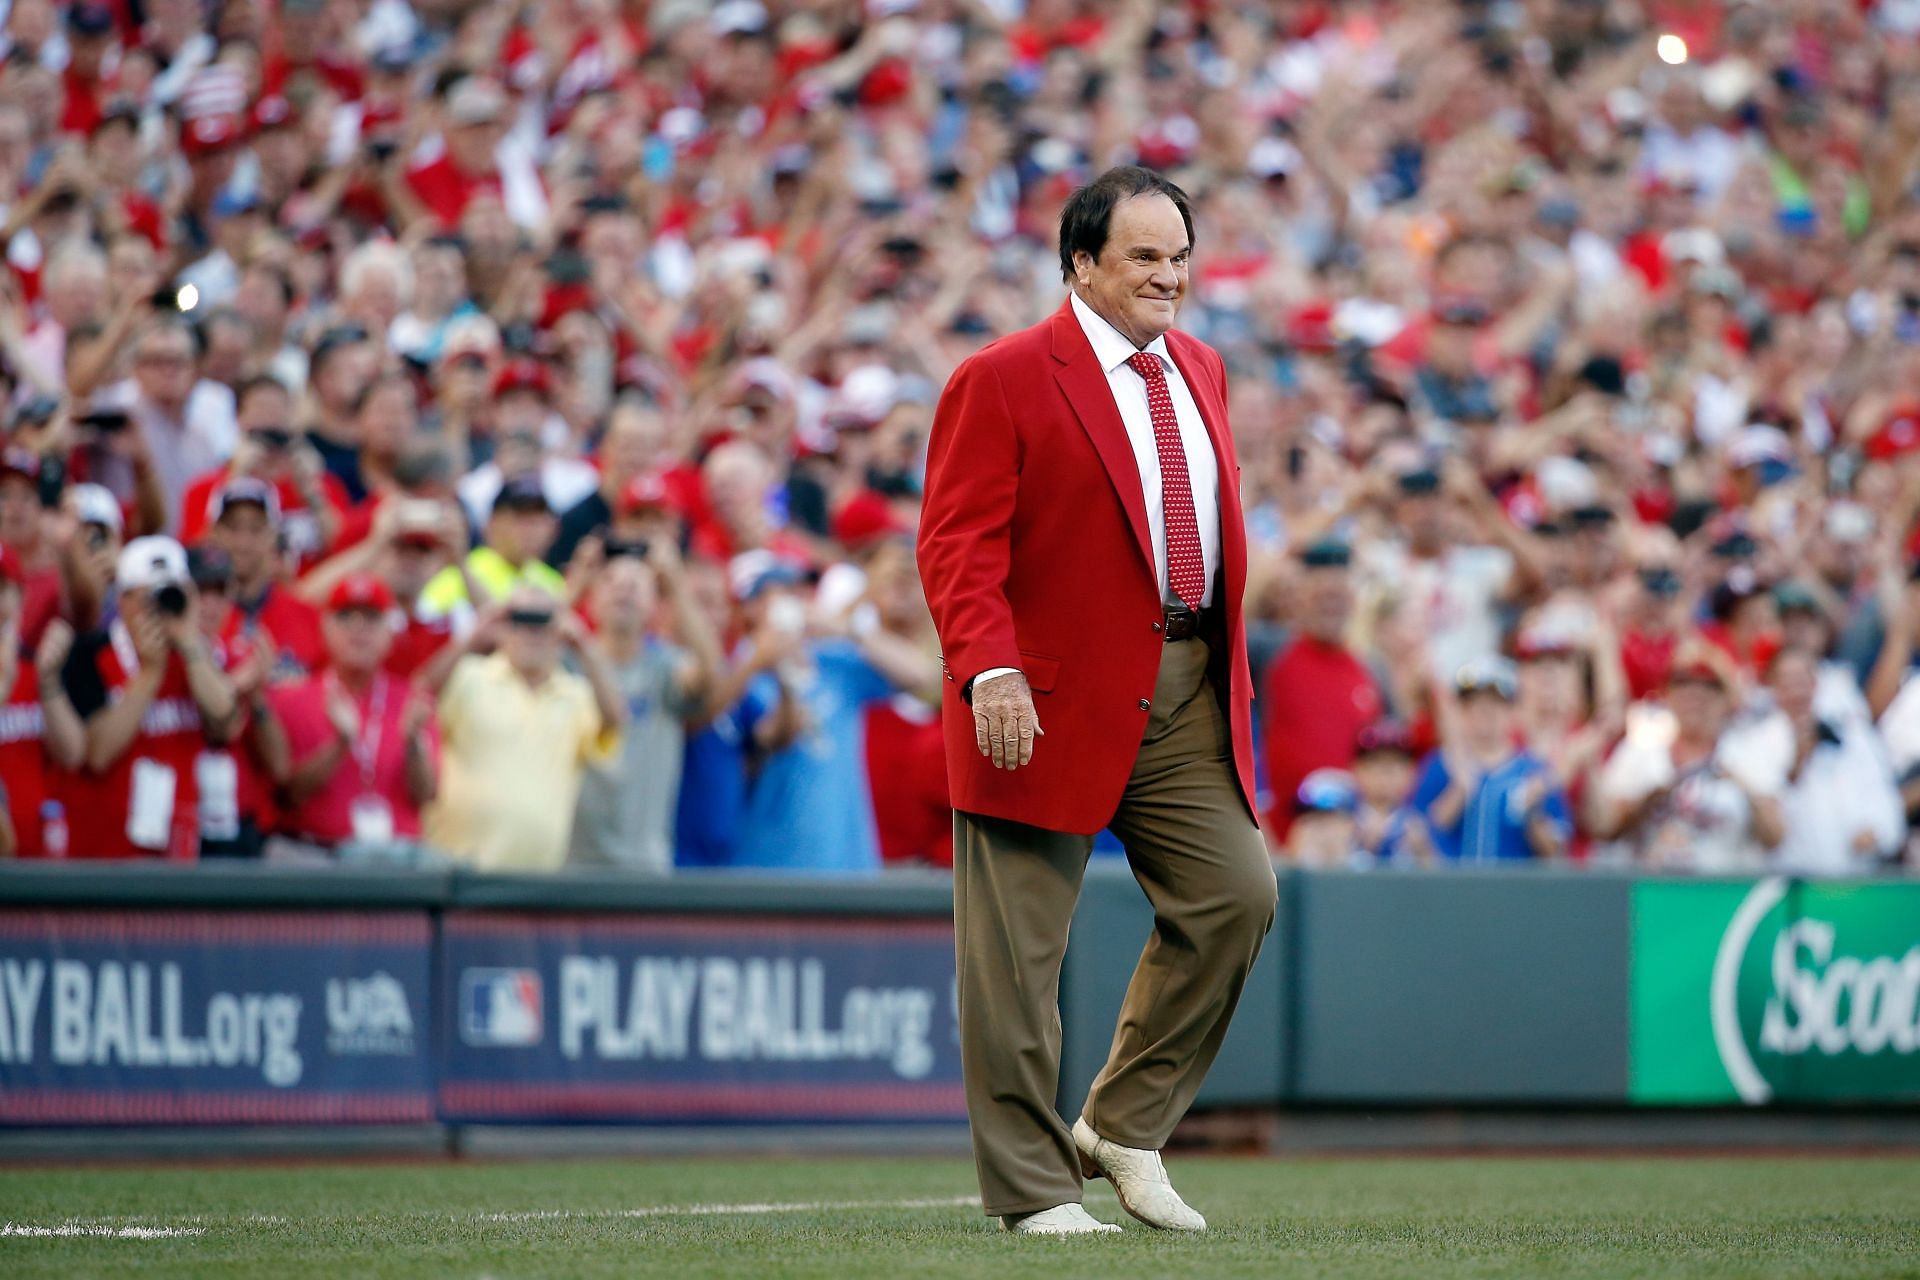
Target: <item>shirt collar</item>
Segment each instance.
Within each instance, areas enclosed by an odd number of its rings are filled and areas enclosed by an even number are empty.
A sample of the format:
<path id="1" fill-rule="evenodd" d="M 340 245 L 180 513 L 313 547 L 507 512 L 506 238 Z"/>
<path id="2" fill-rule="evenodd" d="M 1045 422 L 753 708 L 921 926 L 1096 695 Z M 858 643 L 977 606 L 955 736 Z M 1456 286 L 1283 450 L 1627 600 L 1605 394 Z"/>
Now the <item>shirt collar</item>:
<path id="1" fill-rule="evenodd" d="M 1070 305 L 1104 372 L 1109 373 L 1129 361 L 1138 349 L 1108 321 L 1097 313 L 1075 292 L 1070 292 Z M 1164 367 L 1172 367 L 1165 336 L 1161 334 L 1143 349 L 1159 357 Z"/>

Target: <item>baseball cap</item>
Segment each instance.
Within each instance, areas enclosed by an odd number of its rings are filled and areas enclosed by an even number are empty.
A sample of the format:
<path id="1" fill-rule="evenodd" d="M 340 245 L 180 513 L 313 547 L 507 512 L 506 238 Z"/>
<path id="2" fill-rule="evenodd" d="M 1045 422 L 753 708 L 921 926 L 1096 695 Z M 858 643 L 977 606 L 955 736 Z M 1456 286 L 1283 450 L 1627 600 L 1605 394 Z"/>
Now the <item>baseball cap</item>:
<path id="1" fill-rule="evenodd" d="M 729 585 L 736 600 L 744 603 L 753 599 L 769 587 L 777 585 L 798 585 L 806 580 L 804 572 L 797 566 L 764 549 L 754 549 L 736 555 L 728 566 Z"/>
<path id="2" fill-rule="evenodd" d="M 1920 406 L 1908 402 L 1888 414 L 1879 427 L 1865 442 L 1864 451 L 1867 457 L 1880 461 L 1889 460 L 1920 448 Z"/>
<path id="3" fill-rule="evenodd" d="M 354 610 L 369 610 L 385 613 L 394 606 L 394 598 L 390 588 L 382 578 L 369 573 L 355 573 L 347 576 L 337 583 L 328 595 L 327 610 L 330 614 Z"/>
<path id="4" fill-rule="evenodd" d="M 1520 661 L 1527 662 L 1568 655 L 1577 651 L 1579 647 L 1576 637 L 1560 627 L 1545 625 L 1534 625 L 1522 631 L 1516 643 L 1516 654 Z"/>
<path id="5" fill-rule="evenodd" d="M 1489 656 L 1468 662 L 1459 669 L 1455 679 L 1455 692 L 1463 698 L 1482 693 L 1491 693 L 1510 703 L 1517 695 L 1517 673 L 1513 663 L 1501 657 Z"/>
<path id="6" fill-rule="evenodd" d="M 503 90 L 491 80 L 481 76 L 469 76 L 456 83 L 448 94 L 447 103 L 448 119 L 456 126 L 490 123 L 500 118 L 507 110 L 507 101 Z"/>
<path id="7" fill-rule="evenodd" d="M 1811 590 L 1801 582 L 1789 580 L 1775 585 L 1773 592 L 1776 609 L 1783 614 L 1791 612 L 1810 612 L 1817 615 L 1821 612 L 1819 604 Z"/>
<path id="8" fill-rule="evenodd" d="M 219 491 L 215 498 L 211 513 L 213 521 L 217 523 L 229 508 L 237 504 L 251 504 L 259 506 L 265 513 L 270 523 L 278 525 L 281 515 L 279 496 L 273 485 L 254 477 L 239 477 L 228 481 Z"/>
<path id="9" fill-rule="evenodd" d="M 225 112 L 199 116 L 185 121 L 182 126 L 181 145 L 186 154 L 193 157 L 206 155 L 238 142 L 241 133 L 240 122 L 235 115 Z"/>
<path id="10" fill-rule="evenodd" d="M 0 451 L 0 474 L 13 474 L 25 477 L 37 482 L 41 473 L 41 460 L 37 455 L 26 449 L 18 447 L 10 447 Z"/>
<path id="11" fill-rule="evenodd" d="M 210 209 L 215 218 L 230 218 L 257 211 L 261 207 L 258 195 L 250 190 L 237 190 L 229 188 L 217 194 Z"/>
<path id="12" fill-rule="evenodd" d="M 1724 691 L 1728 686 L 1725 673 L 1721 668 L 1700 656 L 1674 664 L 1667 677 L 1667 686 L 1684 683 L 1708 684 Z"/>
<path id="13" fill-rule="evenodd" d="M 216 546 L 202 544 L 187 550 L 188 576 L 197 588 L 225 587 L 232 580 L 232 560 L 225 551 Z"/>
<path id="14" fill-rule="evenodd" d="M 1785 433 L 1778 428 L 1763 424 L 1749 425 L 1736 435 L 1728 451 L 1729 464 L 1737 470 L 1770 462 L 1790 462 L 1792 458 L 1791 444 Z"/>
<path id="15" fill-rule="evenodd" d="M 631 479 L 622 487 L 618 499 L 618 509 L 621 514 L 633 514 L 641 511 L 671 509 L 673 505 L 671 494 L 662 476 L 656 472 L 642 472 Z"/>
<path id="16" fill-rule="evenodd" d="M 532 391 L 547 399 L 551 399 L 552 389 L 551 378 L 545 366 L 536 360 L 525 358 L 517 358 L 506 363 L 495 376 L 492 393 L 496 399 L 515 392 Z"/>
<path id="17" fill-rule="evenodd" d="M 159 535 L 150 535 L 134 539 L 123 548 L 116 566 L 115 583 L 121 591 L 152 589 L 168 584 L 180 584 L 191 580 L 186 551 L 175 539 Z"/>
<path id="18" fill-rule="evenodd" d="M 1309 773 L 1298 786 L 1294 800 L 1294 814 L 1353 814 L 1358 808 L 1358 788 L 1352 774 L 1344 770 L 1329 768 L 1322 768 Z"/>
<path id="19" fill-rule="evenodd" d="M 883 494 L 870 489 L 861 491 L 848 500 L 830 521 L 830 532 L 837 541 L 850 548 L 862 547 L 907 531 L 909 527 L 894 513 L 891 504 Z"/>
<path id="20" fill-rule="evenodd" d="M 1326 539 L 1311 544 L 1304 548 L 1301 554 L 1301 563 L 1308 568 L 1345 568 L 1351 563 L 1351 551 L 1347 543 L 1334 539 Z"/>
<path id="21" fill-rule="evenodd" d="M 292 105 L 286 97 L 278 94 L 270 94 L 260 98 L 254 106 L 251 114 L 252 124 L 256 133 L 278 128 L 293 123 L 294 115 Z"/>
<path id="22" fill-rule="evenodd" d="M 541 476 L 534 472 L 524 472 L 505 478 L 493 504 L 493 511 L 497 512 L 505 509 L 551 511 L 551 505 L 546 496 Z"/>
<path id="23" fill-rule="evenodd" d="M 1355 737 L 1355 756 L 1362 756 L 1383 753 L 1395 753 L 1410 757 L 1413 753 L 1412 737 L 1407 727 L 1400 722 L 1390 718 L 1383 718 L 1363 727 Z"/>
<path id="24" fill-rule="evenodd" d="M 110 34 L 114 28 L 114 20 L 111 11 L 103 5 L 83 4 L 72 5 L 67 14 L 67 28 L 73 34 L 86 38 L 96 38 Z"/>
<path id="25" fill-rule="evenodd" d="M 96 483 L 81 483 L 73 486 L 71 491 L 78 522 L 84 525 L 101 525 L 118 533 L 124 530 L 124 517 L 120 503 L 108 489 Z"/>

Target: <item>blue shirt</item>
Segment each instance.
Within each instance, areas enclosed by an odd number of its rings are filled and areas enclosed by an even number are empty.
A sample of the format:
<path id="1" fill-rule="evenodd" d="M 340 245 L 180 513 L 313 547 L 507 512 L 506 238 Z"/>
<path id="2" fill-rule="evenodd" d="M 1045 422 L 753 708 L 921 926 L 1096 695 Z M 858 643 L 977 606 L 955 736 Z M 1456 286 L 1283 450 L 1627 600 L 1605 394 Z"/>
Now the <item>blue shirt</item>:
<path id="1" fill-rule="evenodd" d="M 1433 753 L 1422 768 L 1409 806 L 1426 821 L 1438 856 L 1451 861 L 1523 860 L 1536 856 L 1526 837 L 1527 816 L 1522 789 L 1529 780 L 1548 771 L 1545 762 L 1523 750 L 1483 774 L 1453 827 L 1442 826 L 1432 817 L 1432 807 L 1452 782 L 1441 752 Z M 1550 786 L 1540 803 L 1539 811 L 1564 832 L 1571 832 L 1571 816 L 1563 790 Z"/>
<path id="2" fill-rule="evenodd" d="M 687 737 L 676 820 L 674 862 L 677 867 L 731 865 L 739 839 L 747 792 L 746 733 L 741 719 L 745 700 L 715 717 L 703 730 Z"/>
<path id="3" fill-rule="evenodd" d="M 807 730 L 792 744 L 765 757 L 750 787 L 734 865 L 793 871 L 865 874 L 879 871 L 881 860 L 865 759 L 865 707 L 892 696 L 892 687 L 850 641 L 835 639 L 812 645 L 809 652 L 817 674 L 795 693 L 805 707 Z M 749 735 L 762 716 L 775 712 L 781 695 L 777 677 L 771 672 L 758 676 L 749 686 L 742 705 L 742 725 Z"/>

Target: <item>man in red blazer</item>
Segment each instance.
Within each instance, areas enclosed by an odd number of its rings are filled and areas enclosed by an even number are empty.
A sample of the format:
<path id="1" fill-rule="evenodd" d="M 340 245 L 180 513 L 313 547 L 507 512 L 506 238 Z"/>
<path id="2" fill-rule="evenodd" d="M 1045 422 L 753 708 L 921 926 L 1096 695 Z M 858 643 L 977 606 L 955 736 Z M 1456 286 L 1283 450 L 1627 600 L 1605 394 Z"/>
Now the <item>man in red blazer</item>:
<path id="1" fill-rule="evenodd" d="M 1123 166 L 1076 191 L 1063 209 L 1059 255 L 1071 296 L 1049 320 L 987 346 L 956 369 L 932 425 L 918 560 L 944 651 L 946 752 L 955 814 L 955 904 L 962 1057 L 985 1212 L 1023 1233 L 1113 1231 L 1081 1208 L 1082 1176 L 1108 1176 L 1129 1213 L 1155 1227 L 1202 1230 L 1206 1222 L 1172 1191 L 1158 1153 L 1206 1074 L 1274 913 L 1276 881 L 1254 818 L 1249 675 L 1241 608 L 1247 554 L 1223 363 L 1211 348 L 1171 329 L 1188 282 L 1193 227 L 1186 194 L 1150 170 Z M 1060 1043 L 1056 981 L 1093 834 L 1112 828 L 1156 911 L 1156 927 L 1133 975 L 1110 1056 L 1072 1128 L 1054 1110 Z"/>

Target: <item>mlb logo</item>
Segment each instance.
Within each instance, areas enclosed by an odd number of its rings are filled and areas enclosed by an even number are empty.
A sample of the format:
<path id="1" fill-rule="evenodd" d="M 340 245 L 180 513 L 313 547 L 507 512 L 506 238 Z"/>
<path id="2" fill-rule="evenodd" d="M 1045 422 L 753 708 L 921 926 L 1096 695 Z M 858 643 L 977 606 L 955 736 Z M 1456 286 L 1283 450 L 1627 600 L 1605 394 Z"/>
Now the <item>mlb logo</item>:
<path id="1" fill-rule="evenodd" d="M 543 1037 L 543 988 L 540 974 L 534 969 L 470 968 L 462 971 L 460 986 L 460 1033 L 463 1043 L 476 1047 L 526 1047 L 538 1044 Z"/>

